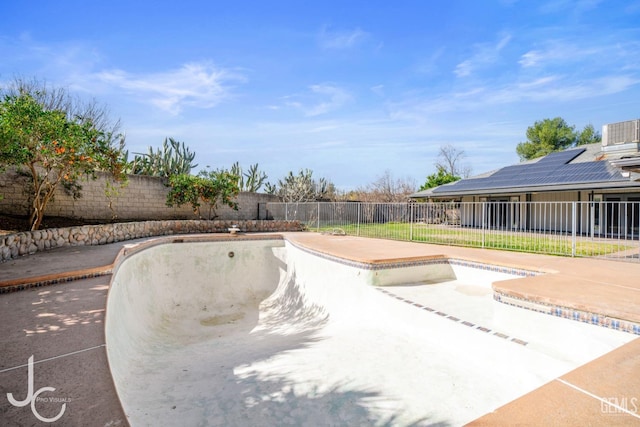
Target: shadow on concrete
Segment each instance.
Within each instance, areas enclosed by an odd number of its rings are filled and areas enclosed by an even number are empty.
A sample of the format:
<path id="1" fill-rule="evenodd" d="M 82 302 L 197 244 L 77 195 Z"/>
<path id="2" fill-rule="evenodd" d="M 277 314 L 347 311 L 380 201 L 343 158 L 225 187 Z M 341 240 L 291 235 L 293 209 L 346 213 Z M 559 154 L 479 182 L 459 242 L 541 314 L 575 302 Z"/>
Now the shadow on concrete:
<path id="1" fill-rule="evenodd" d="M 293 425 L 382 426 L 403 425 L 416 426 L 423 425 L 448 426 L 448 422 L 423 419 L 409 420 L 401 419 L 401 402 L 390 401 L 378 390 L 364 390 L 346 380 L 333 384 L 323 381 L 323 368 L 311 360 L 302 362 L 297 358 L 294 366 L 287 356 L 310 348 L 324 340 L 323 329 L 330 321 L 330 316 L 325 308 L 308 300 L 295 275 L 291 274 L 272 294 L 242 320 L 235 320 L 226 325 L 213 326 L 220 332 L 200 342 L 189 341 L 187 345 L 158 344 L 151 347 L 136 346 L 136 354 L 130 354 L 128 371 L 119 381 L 122 400 L 133 424 L 176 425 L 273 426 Z M 340 359 L 340 353 L 335 353 L 331 358 Z"/>
<path id="2" fill-rule="evenodd" d="M 0 335 L 3 339 L 0 357 L 0 425 L 46 425 L 35 417 L 29 405 L 18 407 L 12 405 L 7 398 L 7 393 L 12 393 L 16 399 L 26 399 L 28 391 L 28 358 L 33 355 L 33 392 L 47 386 L 55 389 L 41 394 L 35 405 L 39 414 L 47 419 L 56 416 L 65 402 L 67 407 L 58 422 L 62 425 L 126 425 L 126 419 L 119 403 L 109 371 L 104 343 L 104 314 L 109 275 L 0 295 Z"/>

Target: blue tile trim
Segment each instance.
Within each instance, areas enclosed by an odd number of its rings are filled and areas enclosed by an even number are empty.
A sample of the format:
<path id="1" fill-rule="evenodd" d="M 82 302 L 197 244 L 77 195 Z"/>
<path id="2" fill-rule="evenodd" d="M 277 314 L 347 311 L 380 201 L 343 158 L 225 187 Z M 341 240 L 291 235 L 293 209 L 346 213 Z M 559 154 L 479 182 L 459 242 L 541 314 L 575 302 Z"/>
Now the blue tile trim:
<path id="1" fill-rule="evenodd" d="M 399 296 L 381 287 L 376 287 L 375 289 L 390 297 L 391 297 L 403 302 L 441 317 L 479 331 L 485 333 L 490 333 L 496 337 L 525 346 L 529 343 L 528 342 L 512 337 L 500 332 L 491 330 L 491 329 L 470 322 L 437 310 L 412 301 Z"/>
<path id="2" fill-rule="evenodd" d="M 601 314 L 572 308 L 563 306 L 525 299 L 495 291 L 494 292 L 494 300 L 512 306 L 567 319 L 630 333 L 640 335 L 640 324 L 635 322 L 615 318 Z"/>

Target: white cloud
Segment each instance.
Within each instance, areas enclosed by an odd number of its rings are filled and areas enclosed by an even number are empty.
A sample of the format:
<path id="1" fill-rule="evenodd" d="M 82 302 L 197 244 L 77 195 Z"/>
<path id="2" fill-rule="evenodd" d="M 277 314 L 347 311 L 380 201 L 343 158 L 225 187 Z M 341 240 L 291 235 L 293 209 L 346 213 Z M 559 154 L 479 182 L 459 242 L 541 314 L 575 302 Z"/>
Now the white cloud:
<path id="1" fill-rule="evenodd" d="M 384 85 L 380 84 L 372 87 L 370 89 L 373 93 L 379 96 L 383 96 L 384 94 Z"/>
<path id="2" fill-rule="evenodd" d="M 526 53 L 522 55 L 520 61 L 517 62 L 523 67 L 530 67 L 535 66 L 540 63 L 544 56 L 542 52 L 535 50 Z"/>
<path id="3" fill-rule="evenodd" d="M 469 60 L 467 60 L 458 64 L 455 69 L 454 72 L 458 77 L 465 77 L 471 74 L 472 71 L 474 67 L 473 61 Z"/>
<path id="4" fill-rule="evenodd" d="M 104 71 L 96 74 L 95 78 L 103 83 L 120 88 L 153 105 L 172 114 L 177 114 L 186 106 L 201 108 L 211 108 L 231 96 L 231 81 L 244 80 L 241 76 L 224 69 L 219 69 L 208 63 L 188 63 L 178 69 L 164 72 L 147 74 L 134 74 L 121 70 Z"/>
<path id="5" fill-rule="evenodd" d="M 35 77 L 44 79 L 55 85 L 68 86 L 76 90 L 76 81 L 84 79 L 95 67 L 100 65 L 104 58 L 93 46 L 85 42 L 79 41 L 52 42 L 48 44 L 33 39 L 30 33 L 24 32 L 17 38 L 4 37 L 0 34 L 0 52 L 2 52 L 2 64 L 0 72 L 6 72 L 11 70 L 11 74 L 22 74 L 26 70 Z"/>
<path id="6" fill-rule="evenodd" d="M 428 98 L 416 98 L 397 103 L 391 106 L 391 116 L 396 119 L 409 120 L 420 122 L 426 117 L 435 114 L 465 111 L 484 111 L 491 107 L 507 105 L 520 105 L 524 103 L 566 102 L 579 101 L 613 94 L 622 93 L 640 84 L 640 78 L 636 76 L 623 74 L 612 75 L 576 80 L 570 75 L 550 75 L 493 86 L 483 86 L 461 91 L 455 91 Z"/>
<path id="7" fill-rule="evenodd" d="M 313 106 L 307 112 L 307 116 L 316 116 L 337 109 L 341 107 L 352 99 L 351 95 L 346 91 L 338 87 L 331 85 L 314 85 L 309 88 L 315 93 L 329 98 L 328 99 Z"/>
<path id="8" fill-rule="evenodd" d="M 599 46 L 592 41 L 578 42 L 577 43 L 567 41 L 555 40 L 546 42 L 542 47 L 531 50 L 522 55 L 518 62 L 523 68 L 538 67 L 574 63 L 579 61 L 590 60 L 601 62 L 603 58 L 609 57 L 617 54 L 611 50 L 611 46 Z"/>
<path id="9" fill-rule="evenodd" d="M 310 93 L 286 97 L 285 105 L 298 109 L 304 112 L 305 116 L 312 117 L 322 115 L 337 110 L 349 102 L 353 99 L 352 95 L 344 89 L 332 84 L 317 84 L 309 87 Z"/>
<path id="10" fill-rule="evenodd" d="M 455 67 L 454 72 L 457 77 L 466 77 L 472 74 L 476 69 L 485 67 L 494 63 L 495 63 L 499 56 L 500 51 L 508 45 L 511 39 L 510 34 L 505 34 L 494 44 L 481 43 L 474 46 L 474 54 L 468 59 L 461 62 Z"/>
<path id="11" fill-rule="evenodd" d="M 354 47 L 368 38 L 369 34 L 359 28 L 353 30 L 343 31 L 333 31 L 323 28 L 318 37 L 320 46 L 325 49 L 346 49 Z"/>
<path id="12" fill-rule="evenodd" d="M 541 12 L 551 14 L 564 12 L 576 16 L 589 11 L 595 9 L 602 0 L 552 0 L 542 4 L 540 8 Z"/>

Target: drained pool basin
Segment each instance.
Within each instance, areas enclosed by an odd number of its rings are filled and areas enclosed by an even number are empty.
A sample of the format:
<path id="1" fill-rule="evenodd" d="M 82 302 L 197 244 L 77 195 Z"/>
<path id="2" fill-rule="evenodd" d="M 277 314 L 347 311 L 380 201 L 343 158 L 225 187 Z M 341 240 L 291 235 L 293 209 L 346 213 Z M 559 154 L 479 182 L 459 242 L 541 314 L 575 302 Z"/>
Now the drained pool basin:
<path id="1" fill-rule="evenodd" d="M 422 265 L 375 267 L 333 258 L 298 246 L 282 238 L 244 237 L 217 241 L 163 240 L 126 255 L 115 269 L 108 299 L 106 321 L 106 344 L 111 372 L 124 410 L 131 425 L 223 425 L 227 426 L 332 425 L 459 425 L 473 420 L 633 338 L 627 334 L 507 306 L 492 300 L 491 282 L 518 278 L 514 275 L 440 260 Z"/>

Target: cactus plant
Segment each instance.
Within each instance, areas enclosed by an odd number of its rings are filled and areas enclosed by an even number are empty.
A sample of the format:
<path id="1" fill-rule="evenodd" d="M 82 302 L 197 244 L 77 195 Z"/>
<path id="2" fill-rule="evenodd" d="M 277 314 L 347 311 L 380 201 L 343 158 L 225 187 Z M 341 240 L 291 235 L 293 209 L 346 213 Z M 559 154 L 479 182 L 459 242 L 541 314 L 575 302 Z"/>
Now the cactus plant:
<path id="1" fill-rule="evenodd" d="M 149 153 L 135 153 L 134 159 L 128 163 L 128 172 L 132 174 L 141 175 L 158 176 L 166 178 L 174 175 L 187 174 L 198 165 L 192 163 L 195 157 L 195 153 L 191 152 L 184 142 L 177 141 L 170 137 L 164 139 L 163 146 L 154 151 L 153 147 L 149 147 Z"/>

